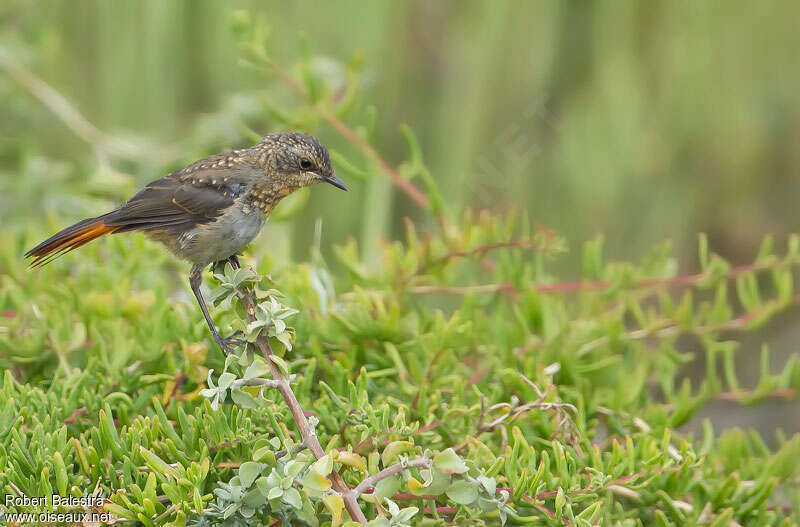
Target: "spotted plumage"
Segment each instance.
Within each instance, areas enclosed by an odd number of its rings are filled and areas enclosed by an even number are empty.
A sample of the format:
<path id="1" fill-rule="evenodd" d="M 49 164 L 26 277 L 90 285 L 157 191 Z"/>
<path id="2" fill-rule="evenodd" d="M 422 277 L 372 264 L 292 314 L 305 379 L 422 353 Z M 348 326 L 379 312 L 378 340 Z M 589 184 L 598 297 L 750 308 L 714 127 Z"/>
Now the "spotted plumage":
<path id="1" fill-rule="evenodd" d="M 210 264 L 232 258 L 256 237 L 279 201 L 298 189 L 320 182 L 327 182 L 346 191 L 346 186 L 335 176 L 327 150 L 315 137 L 301 133 L 291 132 L 268 135 L 251 148 L 221 153 L 208 157 L 150 183 L 123 205 L 104 215 L 82 221 L 56 234 L 27 253 L 33 267 L 38 267 L 105 234 L 132 231 L 142 231 L 151 238 L 166 245 L 177 256 L 193 264 L 190 283 L 216 341 L 228 351 L 231 344 L 220 337 L 209 316 L 199 288 L 203 269 Z"/>

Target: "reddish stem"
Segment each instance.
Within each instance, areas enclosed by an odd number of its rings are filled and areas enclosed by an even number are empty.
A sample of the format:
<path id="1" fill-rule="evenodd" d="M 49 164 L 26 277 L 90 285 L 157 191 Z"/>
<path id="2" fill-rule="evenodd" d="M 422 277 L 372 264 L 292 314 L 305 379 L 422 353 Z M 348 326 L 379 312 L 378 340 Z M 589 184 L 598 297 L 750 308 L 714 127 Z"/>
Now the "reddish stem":
<path id="1" fill-rule="evenodd" d="M 278 389 L 290 411 L 298 428 L 304 444 L 313 454 L 317 460 L 324 457 L 325 453 L 315 433 L 311 428 L 300 404 L 292 390 L 289 382 L 272 359 L 273 354 L 267 337 L 262 333 L 255 342 L 264 356 L 273 379 L 280 382 Z M 333 488 L 340 493 L 348 512 L 353 520 L 363 525 L 367 525 L 367 520 L 363 512 L 360 508 L 354 495 L 338 473 L 334 470 L 330 475 Z M 256 312 L 255 302 L 251 291 L 239 291 L 239 296 L 248 318 L 252 322 L 256 320 L 255 312 Z M 231 261 L 231 266 L 238 270 L 238 265 Z"/>

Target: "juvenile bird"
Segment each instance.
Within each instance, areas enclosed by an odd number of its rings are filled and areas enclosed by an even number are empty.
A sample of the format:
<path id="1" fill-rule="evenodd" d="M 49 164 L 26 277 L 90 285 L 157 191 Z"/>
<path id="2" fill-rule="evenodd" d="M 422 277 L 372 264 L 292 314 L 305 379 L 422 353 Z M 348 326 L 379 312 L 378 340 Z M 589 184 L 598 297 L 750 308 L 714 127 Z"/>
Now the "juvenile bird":
<path id="1" fill-rule="evenodd" d="M 59 232 L 26 253 L 33 267 L 39 267 L 68 252 L 106 234 L 141 230 L 151 238 L 162 243 L 177 256 L 193 264 L 189 277 L 189 283 L 215 341 L 226 352 L 230 352 L 238 341 L 232 337 L 221 337 L 210 316 L 200 289 L 204 267 L 229 260 L 238 265 L 237 254 L 257 236 L 271 212 L 281 199 L 301 188 L 320 182 L 326 182 L 344 190 L 348 190 L 344 183 L 335 176 L 327 150 L 315 137 L 297 132 L 270 134 L 251 148 L 217 154 L 198 161 L 149 184 L 126 203 L 106 214 L 81 221 Z"/>

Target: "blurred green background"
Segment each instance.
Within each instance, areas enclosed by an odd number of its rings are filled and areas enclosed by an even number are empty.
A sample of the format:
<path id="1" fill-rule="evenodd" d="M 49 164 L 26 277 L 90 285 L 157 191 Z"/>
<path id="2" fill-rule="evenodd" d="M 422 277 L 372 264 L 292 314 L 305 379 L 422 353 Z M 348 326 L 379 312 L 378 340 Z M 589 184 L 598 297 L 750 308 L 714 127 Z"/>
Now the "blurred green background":
<path id="1" fill-rule="evenodd" d="M 800 195 L 800 31 L 800 3 L 791 0 L 768 2 L 625 1 L 471 2 L 223 2 L 188 0 L 165 1 L 10 1 L 0 5 L 0 52 L 22 64 L 55 89 L 100 130 L 133 143 L 143 155 L 130 160 L 99 156 L 4 70 L 0 75 L 0 212 L 5 225 L 43 232 L 108 208 L 143 184 L 210 152 L 249 144 L 239 131 L 241 121 L 263 135 L 280 127 L 265 116 L 258 94 L 266 92 L 291 104 L 286 87 L 238 65 L 236 40 L 228 21 L 231 8 L 263 13 L 272 29 L 268 45 L 275 62 L 290 64 L 297 58 L 299 35 L 304 35 L 315 51 L 314 68 L 331 77 L 341 76 L 351 56 L 361 61 L 364 82 L 359 104 L 377 109 L 374 143 L 393 163 L 402 161 L 406 149 L 397 125 L 407 122 L 418 135 L 433 175 L 452 205 L 504 209 L 511 204 L 529 211 L 532 218 L 566 236 L 572 248 L 601 232 L 605 235 L 611 257 L 634 257 L 663 239 L 673 239 L 685 265 L 691 268 L 697 231 L 708 232 L 713 249 L 736 262 L 750 260 L 764 233 L 785 234 L 799 225 L 795 196 Z M 315 220 L 324 217 L 326 245 L 349 237 L 398 236 L 404 216 L 419 214 L 412 203 L 397 194 L 382 177 L 363 182 L 351 180 L 351 195 L 315 188 L 309 204 L 293 222 L 268 229 L 260 241 L 306 258 Z M 324 126 L 315 131 L 334 149 L 348 150 L 342 139 Z M 158 145 L 172 148 L 171 156 L 158 159 Z"/>

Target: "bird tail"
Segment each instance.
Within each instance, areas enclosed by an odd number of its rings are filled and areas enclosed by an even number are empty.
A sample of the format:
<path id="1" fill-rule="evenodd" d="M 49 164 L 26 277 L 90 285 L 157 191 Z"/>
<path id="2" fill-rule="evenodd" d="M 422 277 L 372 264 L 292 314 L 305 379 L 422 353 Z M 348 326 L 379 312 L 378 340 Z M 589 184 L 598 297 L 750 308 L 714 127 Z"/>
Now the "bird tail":
<path id="1" fill-rule="evenodd" d="M 111 226 L 104 223 L 105 216 L 87 219 L 77 223 L 57 233 L 26 253 L 24 257 L 33 259 L 30 263 L 30 267 L 35 268 L 43 266 L 62 255 L 106 234 L 115 232 L 124 226 Z"/>

